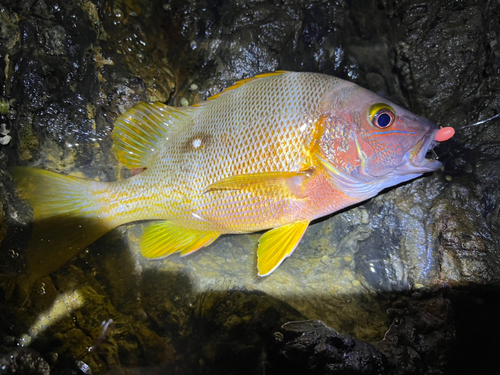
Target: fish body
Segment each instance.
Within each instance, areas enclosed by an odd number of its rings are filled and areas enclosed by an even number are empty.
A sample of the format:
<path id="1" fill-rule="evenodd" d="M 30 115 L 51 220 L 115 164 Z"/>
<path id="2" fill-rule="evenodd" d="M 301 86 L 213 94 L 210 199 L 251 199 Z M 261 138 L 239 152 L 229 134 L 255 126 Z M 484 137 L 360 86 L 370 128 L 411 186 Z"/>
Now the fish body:
<path id="1" fill-rule="evenodd" d="M 37 169 L 17 167 L 10 171 L 23 195 L 34 209 L 34 234 L 28 248 L 28 270 L 38 268 L 37 275 L 52 272 L 79 251 L 110 230 L 125 223 L 146 220 L 153 221 L 145 228 L 140 245 L 142 254 L 148 258 L 161 258 L 176 252 L 186 255 L 211 243 L 222 234 L 252 232 L 269 229 L 259 240 L 257 267 L 259 276 L 269 275 L 294 251 L 310 221 L 372 197 L 382 190 L 439 168 L 441 163 L 425 158 L 426 152 L 436 144 L 437 127 L 427 119 L 417 116 L 377 95 L 354 84 L 328 75 L 311 73 L 276 72 L 241 81 L 205 102 L 186 108 L 173 108 L 160 103 L 141 103 L 127 111 L 117 120 L 113 134 L 113 147 L 118 159 L 128 168 L 144 171 L 128 179 L 109 183 L 83 180 Z"/>

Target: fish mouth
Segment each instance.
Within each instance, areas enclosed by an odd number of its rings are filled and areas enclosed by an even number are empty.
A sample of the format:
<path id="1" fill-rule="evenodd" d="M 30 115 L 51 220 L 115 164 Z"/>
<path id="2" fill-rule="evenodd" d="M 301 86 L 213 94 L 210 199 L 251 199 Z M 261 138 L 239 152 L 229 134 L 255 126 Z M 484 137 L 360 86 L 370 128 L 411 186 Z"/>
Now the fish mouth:
<path id="1" fill-rule="evenodd" d="M 437 170 L 441 168 L 442 163 L 432 157 L 431 151 L 438 143 L 435 139 L 437 133 L 439 129 L 432 128 L 418 141 L 416 145 L 405 154 L 404 163 L 395 169 L 395 174 L 420 174 Z"/>

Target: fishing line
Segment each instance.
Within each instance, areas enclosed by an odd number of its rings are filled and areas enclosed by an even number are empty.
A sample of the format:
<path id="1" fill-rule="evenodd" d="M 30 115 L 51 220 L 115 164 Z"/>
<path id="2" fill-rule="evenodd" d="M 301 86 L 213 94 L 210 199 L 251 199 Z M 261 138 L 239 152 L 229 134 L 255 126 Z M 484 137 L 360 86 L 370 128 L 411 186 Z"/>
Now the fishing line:
<path id="1" fill-rule="evenodd" d="M 488 118 L 471 124 L 456 128 L 452 128 L 457 131 L 463 129 L 481 125 L 488 122 L 500 117 L 500 113 Z M 459 141 L 455 137 L 454 139 L 455 143 L 455 147 L 464 143 L 465 143 L 465 140 Z M 439 158 L 435 152 L 433 148 L 432 150 L 431 150 L 433 154 L 437 161 Z M 452 156 L 451 156 L 448 151 L 447 159 L 449 160 Z M 446 128 L 442 128 L 440 130 L 442 131 Z M 447 128 L 445 129 L 449 129 L 451 128 Z M 444 163 L 447 161 L 443 162 Z"/>
<path id="2" fill-rule="evenodd" d="M 485 123 L 500 117 L 500 113 L 497 114 L 484 120 L 479 121 L 471 124 L 456 128 L 450 127 L 441 127 L 437 132 L 435 140 L 439 142 L 441 142 L 446 141 L 450 139 L 455 135 L 455 131 L 460 130 L 471 127 L 478 126 Z"/>
<path id="3" fill-rule="evenodd" d="M 478 126 L 485 123 L 500 117 L 500 112 L 498 114 L 483 120 L 471 124 L 456 128 L 450 127 L 444 127 L 446 128 L 441 127 L 436 135 L 435 140 L 441 144 L 441 142 L 446 141 L 450 139 L 455 135 L 455 131 L 471 127 Z M 435 149 L 431 149 L 427 152 L 432 152 L 435 160 L 439 160 L 439 157 L 434 150 Z M 460 142 L 457 144 L 461 144 L 464 142 Z M 454 138 L 454 139 L 456 143 L 456 138 Z"/>
<path id="4" fill-rule="evenodd" d="M 497 114 L 491 117 L 486 119 L 469 125 L 463 126 L 459 128 L 456 128 L 456 130 L 458 130 L 470 127 L 477 126 L 492 120 L 496 118 L 500 117 L 500 113 Z"/>

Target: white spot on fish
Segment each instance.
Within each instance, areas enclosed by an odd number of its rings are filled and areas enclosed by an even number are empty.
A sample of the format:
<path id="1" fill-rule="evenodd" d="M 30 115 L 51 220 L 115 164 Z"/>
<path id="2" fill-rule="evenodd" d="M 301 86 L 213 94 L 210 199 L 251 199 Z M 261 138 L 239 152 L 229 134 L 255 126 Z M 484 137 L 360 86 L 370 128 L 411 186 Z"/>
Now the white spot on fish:
<path id="1" fill-rule="evenodd" d="M 208 221 L 197 214 L 193 212 L 191 212 L 191 215 L 197 219 L 203 221 Z"/>
<path id="2" fill-rule="evenodd" d="M 193 147 L 195 148 L 199 148 L 201 146 L 202 142 L 202 140 L 198 138 L 196 139 L 194 139 L 192 143 Z"/>

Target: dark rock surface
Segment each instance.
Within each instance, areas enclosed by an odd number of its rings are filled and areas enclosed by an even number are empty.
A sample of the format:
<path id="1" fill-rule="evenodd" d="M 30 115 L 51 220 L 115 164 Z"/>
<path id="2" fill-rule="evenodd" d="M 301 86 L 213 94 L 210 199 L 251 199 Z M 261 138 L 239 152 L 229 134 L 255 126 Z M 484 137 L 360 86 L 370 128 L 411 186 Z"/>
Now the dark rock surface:
<path id="1" fill-rule="evenodd" d="M 387 358 L 371 344 L 342 335 L 318 321 L 307 320 L 301 321 L 289 322 L 282 326 L 281 332 L 275 333 L 275 345 L 268 351 L 269 358 L 268 371 L 265 373 L 314 374 L 388 374 Z"/>
<path id="2" fill-rule="evenodd" d="M 40 354 L 33 350 L 28 348 L 24 348 L 22 349 L 16 349 L 0 354 L 0 367 L 3 374 L 22 374 L 45 375 L 50 375 L 50 366 L 40 355 Z"/>
<path id="3" fill-rule="evenodd" d="M 485 373 L 498 352 L 500 255 L 500 135 L 499 120 L 473 127 L 460 128 L 500 112 L 500 4 L 496 1 L 319 1 L 150 1 L 114 0 L 104 1 L 4 0 L 0 5 L 0 124 L 6 124 L 0 148 L 0 294 L 1 374 L 22 366 L 33 373 L 155 374 L 164 373 L 279 373 L 286 368 L 359 374 L 369 371 L 391 374 Z M 119 166 L 111 150 L 111 134 L 115 117 L 140 100 L 158 100 L 174 105 L 197 103 L 240 79 L 276 69 L 323 72 L 353 81 L 443 125 L 457 128 L 456 136 L 435 150 L 444 165 L 443 170 L 390 190 L 365 203 L 311 225 L 296 252 L 270 277 L 256 282 L 254 252 L 258 235 L 226 236 L 200 254 L 148 263 L 137 254 L 138 226 L 124 226 L 105 236 L 54 274 L 39 281 L 27 295 L 17 285 L 24 268 L 24 255 L 30 231 L 31 209 L 17 198 L 7 170 L 11 165 L 27 165 L 108 182 L 131 174 Z M 315 318 L 334 328 L 304 329 L 303 337 L 282 323 Z M 353 362 L 341 362 L 341 353 L 348 353 Z M 300 360 L 284 356 L 301 350 Z M 102 322 L 114 321 L 104 333 Z M 276 342 L 276 332 L 281 332 L 284 341 Z"/>

